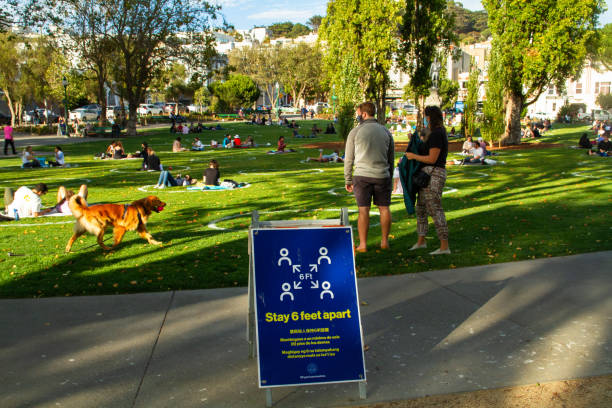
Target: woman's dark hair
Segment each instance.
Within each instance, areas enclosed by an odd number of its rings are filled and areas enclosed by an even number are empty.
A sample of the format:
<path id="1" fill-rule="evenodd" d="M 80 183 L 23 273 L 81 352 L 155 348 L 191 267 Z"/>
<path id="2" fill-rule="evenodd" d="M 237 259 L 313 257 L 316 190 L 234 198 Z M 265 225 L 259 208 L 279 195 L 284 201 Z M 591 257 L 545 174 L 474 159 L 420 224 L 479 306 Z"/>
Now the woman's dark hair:
<path id="1" fill-rule="evenodd" d="M 142 142 L 142 146 L 146 149 L 148 147 L 148 143 L 146 142 Z"/>
<path id="2" fill-rule="evenodd" d="M 209 163 L 209 167 L 212 166 L 214 168 L 218 169 L 219 165 L 217 161 L 218 160 L 212 159 Z"/>
<path id="3" fill-rule="evenodd" d="M 427 106 L 425 109 L 424 115 L 429 117 L 429 128 L 432 129 L 443 127 L 443 116 L 441 111 L 438 106 Z"/>
<path id="4" fill-rule="evenodd" d="M 175 139 L 180 142 L 181 141 L 181 137 L 180 136 Z"/>
<path id="5" fill-rule="evenodd" d="M 54 148 L 58 149 L 59 151 L 63 151 L 61 147 L 59 145 Z"/>

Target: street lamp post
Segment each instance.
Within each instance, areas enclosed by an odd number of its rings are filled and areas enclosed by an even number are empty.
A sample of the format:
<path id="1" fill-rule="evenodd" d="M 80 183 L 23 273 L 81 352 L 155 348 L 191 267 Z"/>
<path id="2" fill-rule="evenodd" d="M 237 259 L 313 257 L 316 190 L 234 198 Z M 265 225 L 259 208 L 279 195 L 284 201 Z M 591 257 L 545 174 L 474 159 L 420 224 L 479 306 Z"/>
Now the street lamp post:
<path id="1" fill-rule="evenodd" d="M 277 114 L 280 118 L 280 115 L 278 114 L 279 106 L 278 108 L 280 101 L 279 102 L 280 97 L 279 88 L 280 87 L 278 82 L 276 82 L 275 85 L 276 95 L 275 106 Z M 272 116 L 271 114 L 270 119 Z"/>
<path id="2" fill-rule="evenodd" d="M 64 125 L 66 130 L 65 131 L 67 135 L 69 131 L 68 129 L 68 125 L 69 113 L 67 105 L 68 101 L 67 96 L 67 90 L 68 82 L 66 76 L 63 76 L 62 83 L 62 84 L 64 88 L 64 102 L 63 100 L 64 106 Z"/>

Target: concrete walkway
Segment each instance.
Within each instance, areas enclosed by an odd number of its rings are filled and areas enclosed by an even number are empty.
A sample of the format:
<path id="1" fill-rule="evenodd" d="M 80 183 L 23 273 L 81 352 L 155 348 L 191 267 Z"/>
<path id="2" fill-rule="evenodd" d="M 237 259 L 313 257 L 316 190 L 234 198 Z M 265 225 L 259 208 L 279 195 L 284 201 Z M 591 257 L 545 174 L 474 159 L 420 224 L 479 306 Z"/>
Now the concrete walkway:
<path id="1" fill-rule="evenodd" d="M 359 400 L 357 384 L 345 384 L 279 388 L 272 390 L 276 407 L 336 407 L 514 385 L 583 377 L 612 373 L 612 251 L 581 255 L 359 280 L 363 328 L 369 349 L 366 353 L 368 400 Z M 246 288 L 234 288 L 130 295 L 63 298 L 0 300 L 0 407 L 265 407 L 265 395 L 257 386 L 257 363 L 247 358 L 248 350 L 245 333 L 247 303 Z"/>

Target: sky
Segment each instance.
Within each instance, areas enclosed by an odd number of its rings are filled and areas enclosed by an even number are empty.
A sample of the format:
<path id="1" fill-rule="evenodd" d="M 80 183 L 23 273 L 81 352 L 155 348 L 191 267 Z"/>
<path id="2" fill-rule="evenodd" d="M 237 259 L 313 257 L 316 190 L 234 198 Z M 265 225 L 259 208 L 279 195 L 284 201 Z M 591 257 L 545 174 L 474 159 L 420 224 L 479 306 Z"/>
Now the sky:
<path id="1" fill-rule="evenodd" d="M 294 23 L 305 23 L 312 15 L 326 15 L 327 0 L 310 0 L 306 1 L 292 0 L 216 0 L 216 3 L 222 6 L 222 11 L 228 23 L 232 24 L 237 29 L 249 29 L 255 26 L 269 25 L 274 23 L 281 22 L 290 21 Z M 481 0 L 465 0 L 461 2 L 465 8 L 472 10 L 482 10 Z M 601 26 L 612 22 L 612 5 L 610 9 L 603 14 L 600 18 Z M 611 4 L 612 2 L 609 0 L 606 3 Z"/>

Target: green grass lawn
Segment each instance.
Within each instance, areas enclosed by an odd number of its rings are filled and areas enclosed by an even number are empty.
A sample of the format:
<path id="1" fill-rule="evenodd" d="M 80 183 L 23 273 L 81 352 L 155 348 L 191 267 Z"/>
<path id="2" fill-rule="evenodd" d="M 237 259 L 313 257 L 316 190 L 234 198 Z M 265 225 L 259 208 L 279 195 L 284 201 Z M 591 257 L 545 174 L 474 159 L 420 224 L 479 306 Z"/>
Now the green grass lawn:
<path id="1" fill-rule="evenodd" d="M 223 123 L 231 134 L 254 135 L 259 148 L 196 152 L 170 153 L 173 137 L 165 130 L 146 130 L 138 138 L 122 140 L 128 152 L 137 150 L 144 139 L 158 152 L 164 167 L 172 166 L 172 174 L 187 173 L 200 178 L 210 159 L 215 158 L 220 162 L 221 177 L 250 183 L 250 187 L 231 191 L 190 192 L 181 187 L 158 190 L 142 187 L 156 184 L 158 173 L 137 172 L 140 161 L 93 160 L 94 153 L 103 151 L 108 141 L 63 146 L 70 168 L 22 170 L 19 159 L 0 159 L 1 187 L 31 186 L 40 181 L 47 183 L 52 191 L 43 198 L 44 205 L 53 205 L 58 185 L 77 189 L 82 182 L 89 185 L 89 203 L 127 203 L 153 193 L 168 203 L 165 211 L 150 218 L 148 228 L 155 238 L 164 242 L 163 248 L 149 245 L 134 232 L 128 232 L 117 250 L 105 252 L 95 244 L 95 238 L 87 234 L 76 241 L 72 253 L 66 254 L 64 248 L 72 232 L 73 219 L 69 217 L 47 217 L 0 223 L 0 297 L 28 297 L 126 293 L 239 286 L 246 286 L 248 273 L 247 234 L 251 211 L 260 210 L 262 219 L 288 219 L 337 218 L 341 207 L 357 208 L 352 197 L 343 190 L 343 164 L 302 162 L 308 156 L 318 156 L 318 150 L 302 147 L 313 142 L 338 140 L 336 136 L 323 136 L 316 139 L 292 139 L 288 130 L 275 127 L 256 127 L 240 123 Z M 612 159 L 586 156 L 584 150 L 570 149 L 586 126 L 560 126 L 545 136 L 542 142 L 563 144 L 557 148 L 502 151 L 497 158 L 507 164 L 496 166 L 453 166 L 448 169 L 447 192 L 442 199 L 449 223 L 452 255 L 433 257 L 426 251 L 406 251 L 416 240 L 416 220 L 406 213 L 401 197 L 393 196 L 393 225 L 390 251 L 377 251 L 381 228 L 372 226 L 368 243 L 370 252 L 357 255 L 358 276 L 377 276 L 565 255 L 611 249 Z M 283 155 L 266 155 L 282 133 L 297 153 Z M 204 131 L 203 143 L 222 139 L 224 131 Z M 429 243 L 430 252 L 439 245 L 431 223 Z M 52 154 L 52 146 L 35 148 Z M 351 222 L 356 227 L 356 214 L 351 212 Z M 371 224 L 378 224 L 378 216 L 372 215 Z M 304 122 L 303 134 L 313 122 Z M 8 257 L 8 251 L 24 256 Z M 190 143 L 191 136 L 182 141 Z"/>

